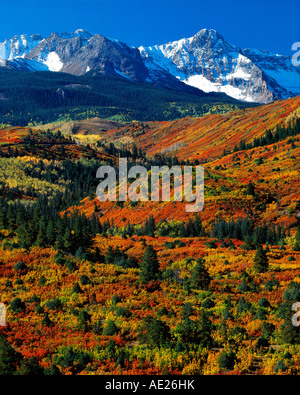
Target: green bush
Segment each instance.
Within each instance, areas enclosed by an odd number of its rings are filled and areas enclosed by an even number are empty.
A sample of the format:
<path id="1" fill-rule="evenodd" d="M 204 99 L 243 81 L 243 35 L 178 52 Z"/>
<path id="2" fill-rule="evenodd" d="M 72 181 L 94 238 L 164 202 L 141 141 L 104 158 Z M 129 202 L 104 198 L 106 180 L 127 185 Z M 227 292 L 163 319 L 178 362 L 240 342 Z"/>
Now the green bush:
<path id="1" fill-rule="evenodd" d="M 80 281 L 81 285 L 86 285 L 91 284 L 91 281 L 89 277 L 85 275 L 83 275 L 80 277 Z"/>
<path id="2" fill-rule="evenodd" d="M 61 303 L 59 299 L 55 297 L 55 298 L 52 299 L 46 302 L 46 307 L 51 310 L 61 309 L 60 308 L 62 307 Z"/>
<path id="3" fill-rule="evenodd" d="M 234 366 L 236 359 L 236 357 L 232 350 L 231 350 L 228 352 L 222 351 L 218 359 L 218 363 L 220 368 L 223 370 L 231 370 L 235 367 Z"/>
<path id="4" fill-rule="evenodd" d="M 202 302 L 201 306 L 205 309 L 209 309 L 214 307 L 215 305 L 215 304 L 212 299 L 208 298 L 207 298 Z"/>
<path id="5" fill-rule="evenodd" d="M 27 265 L 24 262 L 20 261 L 14 265 L 14 270 L 18 272 L 26 272 L 28 269 Z"/>
<path id="6" fill-rule="evenodd" d="M 105 328 L 104 326 L 103 335 L 106 336 L 112 336 L 116 335 L 119 331 L 119 330 L 114 321 L 111 320 L 107 322 Z"/>
<path id="7" fill-rule="evenodd" d="M 122 307 L 118 307 L 116 311 L 116 316 L 118 317 L 122 317 L 129 318 L 131 316 L 131 312 L 127 309 Z"/>
<path id="8" fill-rule="evenodd" d="M 18 313 L 21 312 L 25 311 L 26 307 L 25 303 L 19 298 L 17 296 L 11 303 L 9 307 L 11 311 Z"/>

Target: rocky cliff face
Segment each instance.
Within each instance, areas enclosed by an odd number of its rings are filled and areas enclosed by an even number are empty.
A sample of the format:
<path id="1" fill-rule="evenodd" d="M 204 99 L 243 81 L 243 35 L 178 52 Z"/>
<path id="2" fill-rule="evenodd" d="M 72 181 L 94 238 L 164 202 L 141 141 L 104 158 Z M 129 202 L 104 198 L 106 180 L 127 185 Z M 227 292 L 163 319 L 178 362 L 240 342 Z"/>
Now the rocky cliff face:
<path id="1" fill-rule="evenodd" d="M 267 51 L 260 51 L 253 49 L 243 49 L 243 54 L 247 57 L 258 67 L 269 76 L 275 80 L 279 85 L 288 91 L 294 93 L 299 96 L 300 93 L 300 67 L 296 67 L 292 65 L 291 57 L 271 53 Z"/>
<path id="2" fill-rule="evenodd" d="M 250 50 L 243 51 L 236 46 L 229 44 L 217 31 L 204 29 L 199 32 L 193 37 L 158 46 L 146 47 L 140 47 L 141 54 L 149 68 L 157 64 L 164 68 L 184 82 L 207 92 L 223 92 L 237 99 L 264 103 L 293 96 L 293 91 L 288 89 L 289 85 L 281 86 L 272 75 L 268 74 L 270 70 L 266 57 L 249 56 Z M 284 61 L 279 57 L 272 56 L 272 69 L 281 74 L 288 64 L 295 77 L 295 85 L 297 81 L 300 88 L 300 72 L 293 67 L 290 59 L 286 56 Z"/>
<path id="3" fill-rule="evenodd" d="M 268 52 L 248 49 L 243 50 L 234 45 L 229 44 L 221 35 L 214 30 L 203 29 L 194 36 L 170 43 L 156 46 L 135 48 L 119 41 L 109 39 L 98 34 L 94 35 L 81 29 L 71 33 L 52 33 L 48 38 L 42 39 L 40 35 L 29 36 L 17 36 L 0 44 L 0 66 L 16 70 L 29 71 L 40 71 L 49 70 L 55 72 L 63 72 L 80 75 L 90 72 L 113 76 L 117 76 L 139 82 L 152 82 L 157 86 L 193 92 L 200 94 L 199 89 L 204 92 L 224 93 L 236 99 L 251 102 L 265 103 L 294 96 L 300 93 L 300 69 L 293 66 L 290 58 L 286 56 L 275 55 Z"/>
<path id="4" fill-rule="evenodd" d="M 5 60 L 12 60 L 16 58 L 23 58 L 42 41 L 42 37 L 37 34 L 30 36 L 26 35 L 16 35 L 11 39 L 7 39 L 2 43 L 0 43 L 0 59 Z"/>

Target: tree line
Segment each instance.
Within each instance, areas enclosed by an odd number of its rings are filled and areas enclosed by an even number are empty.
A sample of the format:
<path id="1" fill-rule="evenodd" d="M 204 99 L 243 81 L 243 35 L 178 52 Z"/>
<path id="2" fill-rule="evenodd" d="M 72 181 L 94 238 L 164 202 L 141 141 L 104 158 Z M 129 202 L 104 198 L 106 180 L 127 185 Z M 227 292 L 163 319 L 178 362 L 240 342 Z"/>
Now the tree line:
<path id="1" fill-rule="evenodd" d="M 277 124 L 275 131 L 273 132 L 268 128 L 265 133 L 262 137 L 255 137 L 252 143 L 248 143 L 246 144 L 245 140 L 241 140 L 239 144 L 234 146 L 233 153 L 235 152 L 252 149 L 259 147 L 263 147 L 272 144 L 277 143 L 286 139 L 289 137 L 297 136 L 300 132 L 300 118 L 295 119 L 297 120 L 292 121 L 286 126 L 284 126 Z M 227 155 L 231 153 L 230 151 L 223 152 Z"/>

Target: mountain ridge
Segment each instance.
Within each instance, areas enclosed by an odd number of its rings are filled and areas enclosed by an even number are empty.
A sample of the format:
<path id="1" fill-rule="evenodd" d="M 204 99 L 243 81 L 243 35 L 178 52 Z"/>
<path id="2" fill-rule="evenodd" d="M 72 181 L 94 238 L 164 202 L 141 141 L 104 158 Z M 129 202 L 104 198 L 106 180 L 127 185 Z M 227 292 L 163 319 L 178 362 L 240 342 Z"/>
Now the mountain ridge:
<path id="1" fill-rule="evenodd" d="M 52 33 L 46 38 L 36 34 L 31 36 L 25 35 L 19 35 L 0 43 L 0 66 L 15 70 L 30 71 L 48 71 L 69 73 L 75 75 L 83 75 L 89 72 L 113 76 L 117 76 L 140 82 L 150 82 L 180 90 L 188 90 L 190 86 L 207 93 L 223 93 L 235 99 L 247 102 L 264 103 L 290 98 L 300 94 L 300 71 L 291 64 L 291 57 L 254 49 L 242 49 L 235 45 L 228 43 L 223 36 L 213 29 L 202 29 L 192 37 L 186 38 L 160 45 L 134 47 L 115 39 L 111 39 L 98 34 L 93 34 L 83 29 L 78 29 L 72 33 Z"/>
<path id="2" fill-rule="evenodd" d="M 239 100 L 251 101 L 265 103 L 280 99 L 285 99 L 300 93 L 300 72 L 292 65 L 290 56 L 274 55 L 267 51 L 249 50 L 243 50 L 236 46 L 228 43 L 223 36 L 214 30 L 202 29 L 194 36 L 165 44 L 139 48 L 144 59 L 150 69 L 152 63 L 161 64 L 171 73 L 175 75 L 182 81 L 205 91 L 223 92 Z M 288 71 L 294 82 L 285 86 L 284 76 L 280 78 L 282 71 Z M 264 58 L 260 54 L 269 54 L 269 63 Z M 276 81 L 279 77 L 281 85 Z M 259 64 L 264 60 L 263 67 Z M 276 67 L 276 61 L 281 68 Z M 280 74 L 276 76 L 276 70 Z M 290 87 L 294 91 L 289 91 Z"/>

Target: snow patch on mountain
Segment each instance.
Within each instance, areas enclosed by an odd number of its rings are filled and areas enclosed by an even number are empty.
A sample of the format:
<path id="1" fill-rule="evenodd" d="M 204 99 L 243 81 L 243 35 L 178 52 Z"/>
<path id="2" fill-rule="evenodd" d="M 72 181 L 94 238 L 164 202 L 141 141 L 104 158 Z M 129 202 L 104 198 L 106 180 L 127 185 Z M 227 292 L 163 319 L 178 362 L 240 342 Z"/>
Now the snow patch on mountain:
<path id="1" fill-rule="evenodd" d="M 277 81 L 279 85 L 283 87 L 288 91 L 292 92 L 296 94 L 300 94 L 300 68 L 293 65 L 291 56 L 286 56 L 272 53 L 268 51 L 263 51 L 251 49 L 246 49 L 242 52 L 247 56 L 262 70 L 272 78 Z"/>
<path id="2" fill-rule="evenodd" d="M 149 70 L 155 70 L 158 65 L 185 83 L 207 92 L 223 92 L 239 100 L 264 103 L 293 96 L 293 92 L 296 93 L 300 92 L 300 71 L 292 67 L 291 62 L 278 55 L 272 55 L 266 51 L 250 50 L 243 51 L 238 47 L 229 43 L 218 33 L 214 30 L 203 29 L 194 36 L 165 44 L 139 48 L 142 57 Z"/>
<path id="3" fill-rule="evenodd" d="M 44 62 L 44 64 L 48 67 L 49 71 L 58 72 L 64 67 L 64 64 L 60 59 L 59 55 L 55 52 L 53 51 L 52 53 L 51 51 Z"/>
<path id="4" fill-rule="evenodd" d="M 79 29 L 71 33 L 52 33 L 48 38 L 44 39 L 39 35 L 18 35 L 0 44 L 0 66 L 15 70 L 30 71 L 49 70 L 55 72 L 64 72 L 76 75 L 82 75 L 90 71 L 107 75 L 117 75 L 135 81 L 145 81 L 153 83 L 157 86 L 189 91 L 194 87 L 206 92 L 222 92 L 236 99 L 251 102 L 265 103 L 294 96 L 300 93 L 300 69 L 293 66 L 290 57 L 254 49 L 242 49 L 227 42 L 222 35 L 212 29 L 203 29 L 193 36 L 165 44 L 146 47 L 135 48 L 115 39 L 108 39 L 100 35 L 95 35 L 83 29 Z"/>
<path id="5" fill-rule="evenodd" d="M 3 43 L 0 43 L 0 59 L 8 60 L 12 60 L 16 58 L 24 58 L 34 48 L 42 41 L 42 37 L 37 34 L 30 36 L 26 35 L 17 35 L 10 39 L 6 39 Z"/>
<path id="6" fill-rule="evenodd" d="M 183 81 L 185 83 L 192 86 L 197 88 L 207 93 L 213 92 L 224 93 L 238 100 L 250 102 L 254 102 L 253 98 L 249 95 L 248 95 L 240 89 L 235 87 L 228 84 L 224 85 L 221 83 L 215 83 L 210 81 L 205 77 L 201 75 L 196 75 L 190 77 Z"/>
<path id="7" fill-rule="evenodd" d="M 295 93 L 296 95 L 300 95 L 300 74 L 295 71 L 291 70 L 263 70 L 274 79 L 282 86 L 289 91 Z"/>
<path id="8" fill-rule="evenodd" d="M 37 71 L 47 71 L 49 70 L 47 66 L 39 61 L 21 58 L 15 58 L 17 59 L 10 60 L 0 59 L 0 66 L 11 70 L 22 71 L 32 72 Z"/>

